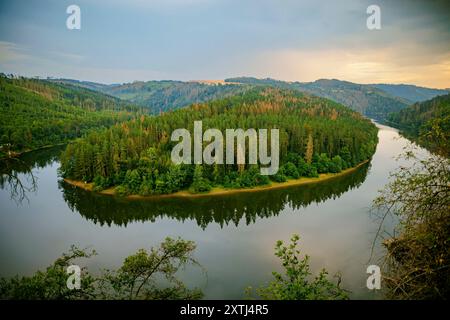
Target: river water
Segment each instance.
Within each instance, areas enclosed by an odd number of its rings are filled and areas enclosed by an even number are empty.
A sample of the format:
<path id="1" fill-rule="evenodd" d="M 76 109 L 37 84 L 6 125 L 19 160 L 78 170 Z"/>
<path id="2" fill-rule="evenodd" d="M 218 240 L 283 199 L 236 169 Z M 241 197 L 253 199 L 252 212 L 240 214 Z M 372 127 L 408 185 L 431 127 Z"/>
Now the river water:
<path id="1" fill-rule="evenodd" d="M 206 270 L 206 276 L 199 268 L 187 268 L 180 276 L 188 286 L 201 288 L 208 299 L 245 299 L 244 289 L 249 286 L 257 287 L 271 280 L 271 271 L 280 270 L 280 264 L 273 252 L 276 240 L 288 240 L 294 232 L 301 236 L 301 249 L 311 257 L 311 268 L 316 273 L 324 266 L 332 275 L 339 271 L 342 276 L 342 286 L 351 291 L 350 298 L 365 299 L 382 299 L 382 293 L 368 290 L 366 286 L 366 269 L 369 264 L 378 264 L 383 253 L 379 238 L 375 243 L 375 253 L 370 253 L 380 222 L 370 208 L 377 193 L 389 180 L 389 173 L 405 162 L 393 159 L 410 143 L 394 129 L 379 124 L 379 144 L 371 162 L 348 175 L 319 183 L 265 191 L 191 199 L 128 200 L 90 193 L 65 184 L 57 175 L 59 164 L 57 157 L 62 148 L 47 149 L 27 154 L 20 163 L 4 165 L 3 172 L 14 173 L 28 190 L 23 193 L 8 181 L 2 181 L 0 192 L 0 275 L 6 277 L 17 274 L 28 275 L 49 265 L 72 245 L 94 248 L 100 254 L 83 263 L 95 274 L 102 268 L 115 268 L 121 265 L 123 259 L 140 248 L 149 248 L 160 243 L 167 235 L 195 241 L 197 245 L 195 257 Z M 391 230 L 395 222 L 390 218 L 385 221 L 381 230 Z M 33 189 L 32 176 L 36 179 Z"/>

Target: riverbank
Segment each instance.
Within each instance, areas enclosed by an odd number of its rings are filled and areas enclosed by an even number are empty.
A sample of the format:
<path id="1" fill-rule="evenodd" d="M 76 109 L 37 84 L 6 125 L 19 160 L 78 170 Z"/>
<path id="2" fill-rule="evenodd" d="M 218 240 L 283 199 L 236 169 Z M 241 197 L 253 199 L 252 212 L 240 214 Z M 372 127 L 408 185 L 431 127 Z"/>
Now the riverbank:
<path id="1" fill-rule="evenodd" d="M 67 142 L 63 142 L 65 143 L 62 143 L 51 145 L 42 146 L 34 149 L 28 149 L 18 152 L 13 151 L 9 151 L 6 155 L 6 153 L 0 155 L 0 161 L 4 160 L 8 160 L 20 157 L 29 153 L 33 152 L 57 147 L 62 146 L 67 144 Z"/>
<path id="2" fill-rule="evenodd" d="M 285 188 L 293 186 L 323 182 L 338 177 L 351 173 L 368 162 L 368 159 L 354 167 L 346 169 L 338 173 L 329 173 L 321 174 L 316 178 L 310 178 L 304 177 L 297 179 L 291 179 L 285 182 L 280 183 L 276 182 L 271 182 L 271 184 L 252 188 L 230 189 L 218 187 L 213 188 L 207 193 L 193 194 L 186 190 L 179 191 L 171 194 L 153 195 L 144 196 L 140 195 L 130 195 L 123 197 L 127 199 L 150 199 L 161 198 L 188 197 L 190 198 L 216 196 L 239 193 L 257 192 L 267 190 Z M 115 187 L 109 188 L 98 192 L 93 190 L 93 183 L 86 183 L 79 181 L 68 179 L 64 179 L 65 182 L 71 185 L 93 192 L 100 194 L 112 196 L 117 196 L 115 193 Z"/>

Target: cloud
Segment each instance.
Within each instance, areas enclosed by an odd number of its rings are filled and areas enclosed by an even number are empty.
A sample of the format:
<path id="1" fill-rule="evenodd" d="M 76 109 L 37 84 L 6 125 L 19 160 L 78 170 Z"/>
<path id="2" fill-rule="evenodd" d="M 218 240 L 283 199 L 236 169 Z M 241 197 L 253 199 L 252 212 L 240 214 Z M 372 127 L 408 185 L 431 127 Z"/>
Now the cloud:
<path id="1" fill-rule="evenodd" d="M 374 51 L 370 49 L 350 50 L 341 49 L 295 50 L 267 51 L 259 55 L 248 70 L 254 75 L 262 77 L 270 76 L 275 78 L 293 81 L 312 81 L 322 78 L 335 78 L 360 83 L 405 83 L 444 88 L 449 87 L 450 71 L 450 53 L 429 61 L 424 57 L 415 57 L 415 65 L 402 62 L 402 53 L 395 48 Z"/>
<path id="2" fill-rule="evenodd" d="M 63 52 L 51 51 L 43 53 L 43 55 L 32 55 L 30 49 L 10 42 L 0 41 L 0 71 L 6 73 L 11 73 L 26 76 L 33 77 L 37 76 L 42 77 L 70 78 L 87 80 L 108 83 L 129 82 L 137 80 L 145 80 L 159 78 L 164 78 L 165 74 L 157 71 L 144 68 L 110 68 L 90 67 L 81 63 L 85 58 L 84 56 Z M 67 62 L 68 61 L 79 62 L 78 66 Z"/>
<path id="3" fill-rule="evenodd" d="M 17 61 L 26 60 L 30 58 L 30 56 L 23 52 L 23 51 L 19 46 L 14 43 L 5 41 L 0 41 L 0 63 L 7 63 L 13 61 Z"/>
<path id="4" fill-rule="evenodd" d="M 78 2 L 82 10 L 82 32 L 70 32 L 65 27 L 65 5 L 55 1 L 43 0 L 37 5 L 18 0 L 10 3 L 0 10 L 0 54 L 0 71 L 41 75 L 55 75 L 107 82 L 160 79 L 218 79 L 240 75 L 252 75 L 296 81 L 311 81 L 320 78 L 334 78 L 365 83 L 382 82 L 405 82 L 438 87 L 450 87 L 449 67 L 450 33 L 448 15 L 449 1 L 394 1 L 376 0 L 382 11 L 382 30 L 371 31 L 366 28 L 366 7 L 374 1 L 368 0 L 316 1 L 278 0 L 132 0 L 125 2 L 117 0 L 88 2 L 83 0 Z"/>

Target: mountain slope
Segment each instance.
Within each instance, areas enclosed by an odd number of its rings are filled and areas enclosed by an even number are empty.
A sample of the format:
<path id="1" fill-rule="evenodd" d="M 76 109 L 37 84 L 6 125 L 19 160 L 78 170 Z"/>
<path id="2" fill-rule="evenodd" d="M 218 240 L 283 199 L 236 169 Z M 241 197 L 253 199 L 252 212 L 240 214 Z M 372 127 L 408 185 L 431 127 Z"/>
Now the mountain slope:
<path id="1" fill-rule="evenodd" d="M 47 79 L 48 82 L 57 83 L 65 85 L 75 86 L 79 87 L 96 91 L 105 92 L 107 91 L 108 87 L 112 86 L 113 85 L 109 85 L 95 82 L 78 80 L 72 79 L 65 79 L 61 78 L 63 79 Z"/>
<path id="2" fill-rule="evenodd" d="M 144 106 L 149 107 L 151 111 L 156 112 L 171 110 L 177 109 L 191 104 L 204 102 L 237 94 L 245 91 L 250 88 L 246 86 L 233 84 L 221 85 L 212 85 L 196 82 L 166 81 L 150 81 L 146 82 L 137 82 L 109 87 L 106 92 L 122 99 Z"/>
<path id="3" fill-rule="evenodd" d="M 323 79 L 312 82 L 305 83 L 297 82 L 288 82 L 271 79 L 259 79 L 246 77 L 240 78 L 232 78 L 224 80 L 227 82 L 233 82 L 257 85 L 271 86 L 296 90 L 309 93 L 317 96 L 327 98 L 350 107 L 353 110 L 361 113 L 371 118 L 379 120 L 384 120 L 388 113 L 398 111 L 406 107 L 410 102 L 401 98 L 393 96 L 377 88 L 366 85 L 357 84 L 345 81 Z"/>
<path id="4" fill-rule="evenodd" d="M 154 113 L 176 109 L 194 103 L 199 103 L 226 97 L 244 92 L 255 86 L 268 86 L 299 91 L 326 98 L 345 105 L 371 118 L 384 121 L 389 113 L 398 111 L 417 101 L 422 101 L 447 92 L 448 91 L 407 85 L 399 85 L 379 84 L 373 85 L 357 84 L 346 81 L 322 79 L 312 82 L 289 82 L 271 79 L 260 79 L 249 77 L 240 77 L 225 79 L 226 85 L 216 84 L 212 85 L 202 82 L 160 81 L 135 82 L 131 83 L 106 85 L 90 82 L 64 79 L 52 80 L 72 84 L 106 93 L 148 108 Z"/>
<path id="5" fill-rule="evenodd" d="M 408 106 L 409 102 L 397 97 L 392 96 L 378 89 L 365 85 L 357 84 L 345 81 L 323 79 L 308 83 L 296 83 L 300 90 L 304 90 L 318 96 L 325 97 L 345 105 L 356 111 L 376 120 L 384 120 L 388 113 L 398 111 Z"/>
<path id="6" fill-rule="evenodd" d="M 230 96 L 249 90 L 249 86 L 237 84 L 209 84 L 197 82 L 187 82 L 166 80 L 162 81 L 148 81 L 146 82 L 138 81 L 130 83 L 105 85 L 82 81 L 61 79 L 51 81 L 68 83 L 98 91 L 111 95 L 130 102 L 134 104 L 148 108 L 153 113 L 159 113 L 165 111 L 177 109 L 195 103 L 199 103 Z"/>
<path id="7" fill-rule="evenodd" d="M 91 129 L 102 127 L 107 127 L 119 121 L 128 120 L 139 112 L 140 109 L 114 97 L 79 87 L 53 83 L 43 80 L 20 78 L 11 79 L 0 75 L 0 106 L 2 115 L 0 119 L 0 156 L 12 155 L 16 153 L 39 148 L 45 146 L 63 143 L 80 136 Z"/>
<path id="8" fill-rule="evenodd" d="M 391 124 L 401 129 L 406 136 L 416 141 L 423 146 L 446 157 L 450 157 L 450 94 L 439 96 L 427 101 L 416 103 L 396 113 L 391 114 L 388 119 Z"/>
<path id="9" fill-rule="evenodd" d="M 444 95 L 449 94 L 449 90 L 436 89 L 414 86 L 416 85 L 392 84 L 373 84 L 369 86 L 375 87 L 379 89 L 384 91 L 390 95 L 402 98 L 412 102 L 412 103 L 425 101 L 433 98 L 440 95 Z"/>

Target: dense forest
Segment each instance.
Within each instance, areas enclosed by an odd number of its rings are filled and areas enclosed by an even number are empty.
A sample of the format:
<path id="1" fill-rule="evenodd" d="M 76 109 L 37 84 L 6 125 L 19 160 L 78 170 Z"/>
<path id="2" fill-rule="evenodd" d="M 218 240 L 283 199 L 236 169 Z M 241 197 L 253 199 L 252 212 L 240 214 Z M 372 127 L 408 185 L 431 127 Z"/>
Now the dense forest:
<path id="1" fill-rule="evenodd" d="M 0 120 L 0 157 L 35 149 L 45 146 L 63 143 L 78 137 L 92 129 L 97 128 L 107 127 L 119 122 L 128 120 L 142 112 L 138 107 L 133 106 L 114 97 L 79 87 L 53 83 L 45 80 L 8 77 L 0 74 L 0 103 L 2 116 Z"/>
<path id="2" fill-rule="evenodd" d="M 195 103 L 205 102 L 226 97 L 244 92 L 255 86 L 266 86 L 294 90 L 333 100 L 346 106 L 368 117 L 379 120 L 384 121 L 389 113 L 398 111 L 416 102 L 427 100 L 439 95 L 447 94 L 448 90 L 434 89 L 410 85 L 372 84 L 358 84 L 346 81 L 323 79 L 312 82 L 290 82 L 271 79 L 259 79 L 251 77 L 237 77 L 224 80 L 225 84 L 211 84 L 193 81 L 186 82 L 178 81 L 137 81 L 132 83 L 114 84 L 105 84 L 67 79 L 53 79 L 54 82 L 74 85 L 102 92 L 150 109 L 154 113 L 176 109 Z"/>
<path id="3" fill-rule="evenodd" d="M 235 78 L 225 79 L 226 82 L 235 83 L 240 83 L 250 85 L 255 85 L 270 86 L 301 91 L 338 102 L 368 117 L 382 121 L 391 112 L 398 111 L 408 106 L 412 102 L 390 94 L 373 86 L 332 79 L 322 79 L 312 82 L 289 82 L 271 79 L 260 79 L 249 77 L 239 77 Z"/>
<path id="4" fill-rule="evenodd" d="M 439 96 L 427 101 L 414 104 L 407 108 L 400 111 L 400 112 L 391 114 L 388 118 L 391 124 L 401 129 L 405 135 L 432 151 L 450 158 L 450 94 Z"/>
<path id="5" fill-rule="evenodd" d="M 215 186 L 230 188 L 245 188 L 269 184 L 271 180 L 281 183 L 291 178 L 314 177 L 321 173 L 336 173 L 369 159 L 374 152 L 377 142 L 377 129 L 369 120 L 343 106 L 328 100 L 293 91 L 262 87 L 250 90 L 242 94 L 165 113 L 158 116 L 147 116 L 117 125 L 105 130 L 94 132 L 69 144 L 66 150 L 61 157 L 61 173 L 62 177 L 87 182 L 94 182 L 94 190 L 100 190 L 114 186 L 116 193 L 123 195 L 130 194 L 165 194 L 187 189 L 195 193 L 206 192 Z M 195 120 L 203 120 L 203 129 L 216 128 L 220 130 L 242 128 L 267 129 L 278 128 L 280 132 L 280 168 L 276 174 L 269 177 L 260 175 L 258 165 L 173 165 L 170 156 L 171 150 L 178 143 L 170 141 L 172 131 L 179 128 L 185 128 L 192 132 Z"/>
<path id="6" fill-rule="evenodd" d="M 157 114 L 166 111 L 176 109 L 187 106 L 193 103 L 205 102 L 234 95 L 248 90 L 251 86 L 236 84 L 209 84 L 192 81 L 187 82 L 167 80 L 161 81 L 138 81 L 130 83 L 106 85 L 83 81 L 79 81 L 67 79 L 57 79 L 52 81 L 60 83 L 67 83 L 99 91 L 111 95 L 140 106 L 148 108 L 150 112 Z"/>

